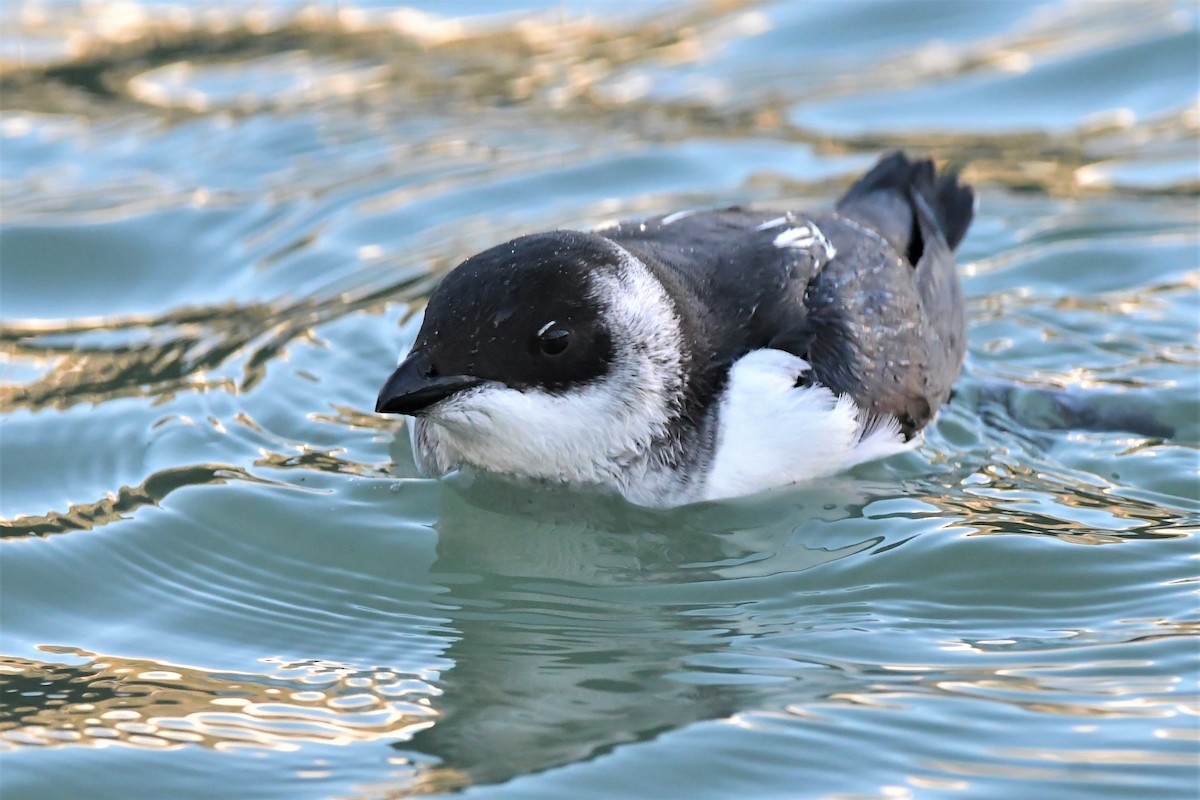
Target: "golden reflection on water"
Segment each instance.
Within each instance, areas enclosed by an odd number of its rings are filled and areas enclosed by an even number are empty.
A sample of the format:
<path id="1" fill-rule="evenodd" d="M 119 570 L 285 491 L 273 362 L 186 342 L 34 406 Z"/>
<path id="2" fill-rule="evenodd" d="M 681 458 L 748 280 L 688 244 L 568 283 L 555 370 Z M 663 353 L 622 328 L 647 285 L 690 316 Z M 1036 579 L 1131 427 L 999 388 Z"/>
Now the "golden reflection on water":
<path id="1" fill-rule="evenodd" d="M 1075 675 L 1071 672 L 1087 673 L 1102 669 L 1115 670 L 1140 666 L 1126 662 L 1084 662 L 1068 665 L 1038 664 L 1001 668 L 949 667 L 942 665 L 898 664 L 870 666 L 863 675 L 866 690 L 836 692 L 823 699 L 827 702 L 883 710 L 901 711 L 915 702 L 956 699 L 1000 704 L 1041 714 L 1098 719 L 1121 719 L 1172 718 L 1187 713 L 1188 703 L 1195 703 L 1195 696 L 1177 694 L 1182 679 L 1172 676 L 1126 677 Z M 805 717 L 812 710 L 799 706 L 788 708 L 789 713 Z M 974 650 L 969 643 L 959 642 L 952 649 Z M 1133 636 L 1127 642 L 1146 641 L 1145 637 Z M 1026 651 L 1026 656 L 1036 659 L 1038 653 Z"/>
<path id="2" fill-rule="evenodd" d="M 85 745 L 94 746 L 121 745 L 161 749 L 189 745 L 214 748 L 248 746 L 278 750 L 294 750 L 304 743 L 344 745 L 356 742 L 405 740 L 434 723 L 437 713 L 430 700 L 441 692 L 426 680 L 382 669 L 365 670 L 327 662 L 286 662 L 270 659 L 271 671 L 264 674 L 207 671 L 141 659 L 99 655 L 71 648 L 41 647 L 45 651 L 89 659 L 86 663 L 74 665 L 0 656 L 0 747 Z"/>
<path id="3" fill-rule="evenodd" d="M 38 537 L 75 531 L 86 531 L 122 519 L 142 507 L 157 504 L 171 492 L 181 487 L 220 484 L 232 479 L 263 483 L 269 482 L 251 475 L 243 469 L 232 465 L 204 464 L 161 470 L 136 487 L 123 486 L 116 492 L 98 501 L 72 504 L 66 512 L 50 511 L 43 515 L 21 515 L 12 520 L 0 520 L 0 538 Z"/>
<path id="4" fill-rule="evenodd" d="M 930 493 L 926 499 L 972 530 L 974 535 L 1003 535 L 1020 534 L 1052 537 L 1068 543 L 1091 545 L 1194 536 L 1199 526 L 1197 520 L 1155 503 L 1122 494 L 1117 486 L 1098 484 L 1097 476 L 1089 476 L 1090 482 L 1052 474 L 1034 465 L 1014 463 L 985 465 L 953 493 Z M 1085 514 L 1073 514 L 1076 509 Z"/>
<path id="5" fill-rule="evenodd" d="M 0 414 L 19 409 L 67 408 L 80 403 L 96 404 L 124 397 L 146 396 L 163 399 L 177 392 L 217 389 L 232 392 L 247 391 L 262 381 L 268 364 L 292 341 L 310 335 L 313 327 L 357 311 L 374 308 L 386 300 L 394 301 L 428 289 L 423 277 L 392 278 L 384 287 L 372 286 L 331 298 L 304 300 L 291 305 L 259 304 L 228 304 L 202 309 L 182 309 L 151 319 L 137 317 L 77 322 L 22 321 L 0 324 L 0 357 L 11 363 L 26 361 L 48 366 L 40 376 L 26 384 L 4 384 L 0 400 Z M 86 335 L 120 331 L 132 340 L 128 345 L 87 346 Z M 241 376 L 206 377 L 206 373 L 221 368 L 236 357 L 243 361 Z M 68 336 L 82 337 L 83 341 L 61 341 Z"/>
<path id="6" fill-rule="evenodd" d="M 387 108 L 436 104 L 441 114 L 519 105 L 527 117 L 543 116 L 549 129 L 579 120 L 640 133 L 643 139 L 758 135 L 769 130 L 773 138 L 808 144 L 820 152 L 874 151 L 903 146 L 938 152 L 968 164 L 966 180 L 1058 196 L 1107 193 L 1190 195 L 1200 189 L 1200 181 L 1174 182 L 1165 186 L 1125 185 L 1095 164 L 1110 165 L 1132 151 L 1187 158 L 1193 154 L 1187 145 L 1200 131 L 1200 115 L 1191 106 L 1143 120 L 1126 109 L 1083 121 L 1066 137 L 1025 130 L 985 134 L 929 130 L 833 135 L 787 122 L 788 105 L 887 89 L 898 90 L 980 74 L 1022 74 L 1035 62 L 1084 52 L 1131 36 L 1179 26 L 1172 3 L 1072 5 L 1035 17 L 1019 29 L 963 44 L 939 42 L 883 60 L 875 69 L 817 79 L 801 76 L 751 92 L 715 77 L 674 96 L 654 96 L 655 72 L 706 61 L 726 43 L 769 31 L 772 22 L 753 0 L 706 0 L 631 18 L 548 14 L 469 23 L 415 11 L 307 6 L 298 13 L 256 9 L 120 6 L 131 13 L 116 13 L 102 4 L 64 7 L 51 16 L 35 5 L 10 16 L 26 38 L 71 41 L 69 58 L 44 64 L 31 53 L 59 51 L 51 46 L 0 62 L 0 87 L 9 108 L 99 116 L 137 112 L 175 119 L 218 113 L 240 115 L 361 103 Z M 259 76 L 259 88 L 219 89 L 249 70 Z"/>

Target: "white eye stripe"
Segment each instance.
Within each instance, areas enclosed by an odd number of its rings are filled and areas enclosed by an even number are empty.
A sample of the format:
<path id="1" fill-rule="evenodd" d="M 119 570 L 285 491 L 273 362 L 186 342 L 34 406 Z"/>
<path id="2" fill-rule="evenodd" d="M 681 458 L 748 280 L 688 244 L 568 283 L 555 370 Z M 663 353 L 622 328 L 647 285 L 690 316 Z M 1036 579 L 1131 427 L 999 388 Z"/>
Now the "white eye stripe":
<path id="1" fill-rule="evenodd" d="M 552 320 L 544 325 L 538 330 L 536 335 L 540 337 L 556 324 L 557 324 L 557 320 Z"/>

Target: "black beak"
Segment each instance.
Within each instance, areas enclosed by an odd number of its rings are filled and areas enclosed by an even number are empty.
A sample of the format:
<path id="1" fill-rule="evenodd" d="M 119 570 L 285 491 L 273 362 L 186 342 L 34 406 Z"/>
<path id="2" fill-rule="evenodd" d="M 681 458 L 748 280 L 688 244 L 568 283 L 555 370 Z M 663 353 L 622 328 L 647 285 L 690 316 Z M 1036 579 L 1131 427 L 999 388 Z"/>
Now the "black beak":
<path id="1" fill-rule="evenodd" d="M 481 384 L 483 380 L 472 376 L 435 376 L 431 361 L 425 353 L 414 350 L 396 369 L 384 385 L 378 397 L 375 409 L 379 413 L 418 414 L 433 404 L 458 392 Z"/>

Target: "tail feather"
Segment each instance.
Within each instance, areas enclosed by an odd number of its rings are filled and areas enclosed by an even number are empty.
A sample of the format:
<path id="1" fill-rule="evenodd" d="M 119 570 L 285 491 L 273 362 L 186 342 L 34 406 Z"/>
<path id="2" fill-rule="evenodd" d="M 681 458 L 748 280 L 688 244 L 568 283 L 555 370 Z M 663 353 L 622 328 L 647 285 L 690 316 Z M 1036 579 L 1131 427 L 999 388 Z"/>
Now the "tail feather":
<path id="1" fill-rule="evenodd" d="M 941 229 L 951 250 L 956 250 L 964 237 L 973 219 L 975 210 L 975 196 L 972 187 L 958 183 L 958 172 L 952 170 L 942 174 L 937 182 L 935 208 Z"/>
<path id="2" fill-rule="evenodd" d="M 901 152 L 895 152 L 881 159 L 871 170 L 852 186 L 837 204 L 838 211 L 869 226 L 881 234 L 899 251 L 908 255 L 911 263 L 915 264 L 923 251 L 923 232 L 916 198 L 920 198 L 933 213 L 938 231 L 952 250 L 957 247 L 965 235 L 974 216 L 974 194 L 971 188 L 958 182 L 958 174 L 952 171 L 937 176 L 933 162 L 927 159 L 913 160 Z"/>

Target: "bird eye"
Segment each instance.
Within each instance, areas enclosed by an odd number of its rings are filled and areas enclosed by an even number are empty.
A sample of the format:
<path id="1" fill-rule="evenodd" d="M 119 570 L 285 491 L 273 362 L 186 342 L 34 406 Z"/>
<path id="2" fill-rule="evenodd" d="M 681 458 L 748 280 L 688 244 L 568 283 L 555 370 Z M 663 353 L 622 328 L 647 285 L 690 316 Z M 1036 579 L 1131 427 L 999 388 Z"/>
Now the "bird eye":
<path id="1" fill-rule="evenodd" d="M 539 332 L 538 337 L 539 348 L 544 355 L 555 356 L 564 352 L 570 341 L 570 331 L 564 328 L 551 325 Z"/>

